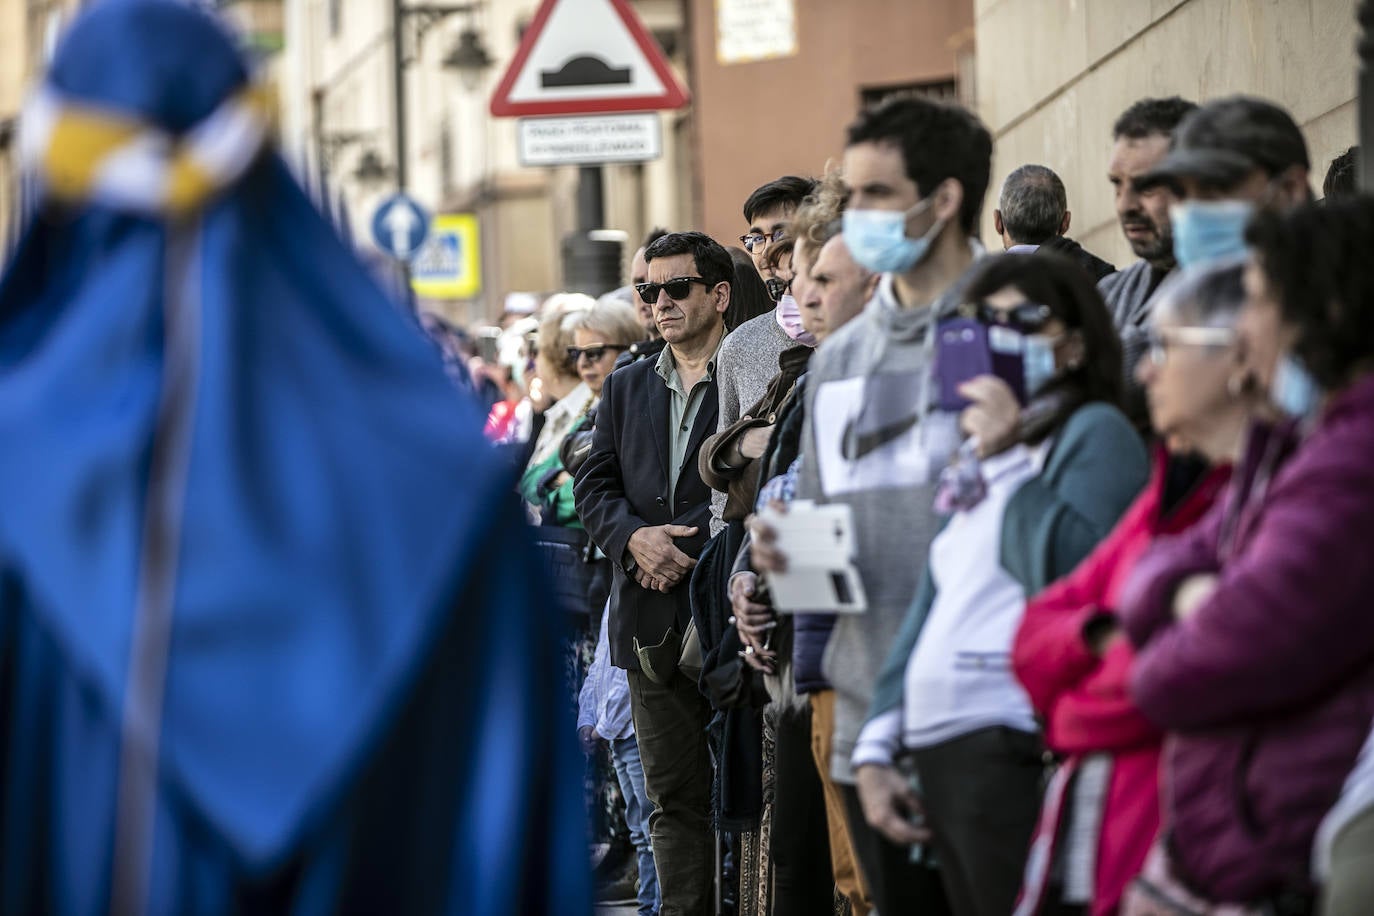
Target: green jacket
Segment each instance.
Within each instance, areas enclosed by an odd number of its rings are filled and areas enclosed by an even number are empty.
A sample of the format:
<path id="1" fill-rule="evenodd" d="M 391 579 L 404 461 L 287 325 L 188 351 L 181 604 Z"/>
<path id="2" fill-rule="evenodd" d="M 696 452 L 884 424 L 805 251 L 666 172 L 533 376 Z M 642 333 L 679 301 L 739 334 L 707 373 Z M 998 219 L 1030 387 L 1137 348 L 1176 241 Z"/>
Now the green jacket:
<path id="1" fill-rule="evenodd" d="M 541 524 L 580 529 L 584 527 L 576 513 L 573 489 L 574 482 L 571 474 L 558 486 L 552 486 L 553 480 L 565 469 L 560 456 L 560 450 L 555 449 L 553 453 L 541 463 L 527 467 L 518 484 L 518 490 L 523 499 L 540 514 Z M 577 421 L 567 434 L 571 435 L 586 425 L 587 421 L 584 417 Z"/>
<path id="2" fill-rule="evenodd" d="M 1000 550 L 1002 567 L 1022 584 L 1028 599 L 1074 569 L 1110 531 L 1144 486 L 1150 473 L 1148 455 L 1139 435 L 1118 408 L 1096 401 L 1074 411 L 1055 438 L 1042 472 L 1022 485 L 1008 503 L 1003 522 Z M 927 565 L 914 598 L 876 682 L 870 719 L 902 704 L 906 666 L 936 597 L 936 588 Z"/>

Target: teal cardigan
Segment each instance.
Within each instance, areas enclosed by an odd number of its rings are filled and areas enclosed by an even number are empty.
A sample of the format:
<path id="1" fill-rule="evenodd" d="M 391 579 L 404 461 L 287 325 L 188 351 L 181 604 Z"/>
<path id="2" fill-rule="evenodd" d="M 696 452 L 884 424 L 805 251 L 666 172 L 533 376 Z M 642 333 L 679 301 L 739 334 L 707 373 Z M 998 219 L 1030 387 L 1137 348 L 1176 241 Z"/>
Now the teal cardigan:
<path id="1" fill-rule="evenodd" d="M 1002 567 L 1023 585 L 1028 599 L 1074 569 L 1109 532 L 1143 488 L 1149 476 L 1149 458 L 1139 435 L 1118 408 L 1096 401 L 1079 408 L 1066 421 L 1053 442 L 1042 473 L 1024 483 L 1009 500 L 1003 521 L 1000 552 Z M 877 680 L 870 718 L 902 705 L 905 669 L 937 594 L 928 563 L 914 598 Z"/>

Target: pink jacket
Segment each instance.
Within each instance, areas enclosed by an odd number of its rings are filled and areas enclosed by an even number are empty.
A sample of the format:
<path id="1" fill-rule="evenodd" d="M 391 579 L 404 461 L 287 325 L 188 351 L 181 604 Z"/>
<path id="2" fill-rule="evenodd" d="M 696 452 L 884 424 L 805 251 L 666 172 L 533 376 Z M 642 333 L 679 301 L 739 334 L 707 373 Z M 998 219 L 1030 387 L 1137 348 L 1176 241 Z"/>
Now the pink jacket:
<path id="1" fill-rule="evenodd" d="M 1212 469 L 1166 517 L 1163 512 L 1166 460 L 1161 450 L 1150 482 L 1109 536 L 1071 573 L 1030 602 L 1013 647 L 1013 668 L 1045 722 L 1046 743 L 1066 760 L 1055 783 L 1066 783 L 1088 755 L 1107 755 L 1111 770 L 1100 814 L 1092 916 L 1115 914 L 1125 887 L 1139 871 L 1159 826 L 1158 765 L 1162 735 L 1138 710 L 1127 689 L 1135 654 L 1125 640 L 1116 640 L 1101 659 L 1090 651 L 1082 638 L 1085 626 L 1096 618 L 1112 614 L 1125 579 L 1155 537 L 1187 530 L 1213 505 L 1230 475 L 1230 468 Z M 1055 784 L 1048 793 L 1036 842 L 1053 851 L 1064 829 L 1064 785 Z M 1031 857 L 1022 899 L 1028 913 L 1037 909 L 1053 856 Z"/>

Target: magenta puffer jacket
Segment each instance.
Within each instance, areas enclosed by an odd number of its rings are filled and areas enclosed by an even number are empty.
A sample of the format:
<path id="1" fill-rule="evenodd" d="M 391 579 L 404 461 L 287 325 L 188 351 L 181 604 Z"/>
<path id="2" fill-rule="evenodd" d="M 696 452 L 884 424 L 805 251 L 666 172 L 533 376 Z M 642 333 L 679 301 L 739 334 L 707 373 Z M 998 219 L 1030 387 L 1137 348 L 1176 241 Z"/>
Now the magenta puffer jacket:
<path id="1" fill-rule="evenodd" d="M 1317 824 L 1336 800 L 1374 719 L 1374 455 L 1374 377 L 1368 377 L 1333 398 L 1312 431 L 1302 439 L 1293 424 L 1255 429 L 1225 499 L 1192 532 L 1159 542 L 1137 565 L 1122 594 L 1120 613 L 1138 653 L 1131 689 L 1140 710 L 1169 733 L 1162 765 L 1163 829 L 1174 870 L 1194 891 L 1217 902 L 1252 902 L 1287 892 L 1310 891 L 1309 861 Z M 1183 580 L 1196 573 L 1216 573 L 1220 578 L 1213 594 L 1185 620 L 1176 621 L 1172 597 Z"/>

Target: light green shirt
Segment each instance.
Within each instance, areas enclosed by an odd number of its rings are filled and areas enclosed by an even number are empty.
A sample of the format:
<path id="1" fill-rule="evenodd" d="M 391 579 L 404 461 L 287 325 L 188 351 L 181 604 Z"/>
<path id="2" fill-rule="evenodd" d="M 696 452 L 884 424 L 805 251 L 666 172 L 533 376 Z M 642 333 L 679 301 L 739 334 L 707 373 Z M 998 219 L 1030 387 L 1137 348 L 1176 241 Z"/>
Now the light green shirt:
<path id="1" fill-rule="evenodd" d="M 708 363 L 705 375 L 688 392 L 684 387 L 677 369 L 671 346 L 665 346 L 657 360 L 655 370 L 670 391 L 669 434 L 669 466 L 668 497 L 670 510 L 676 515 L 676 483 L 687 458 L 686 454 L 693 428 L 708 386 L 713 379 L 720 348 L 719 344 Z M 697 456 L 691 456 L 691 460 L 695 461 Z"/>

